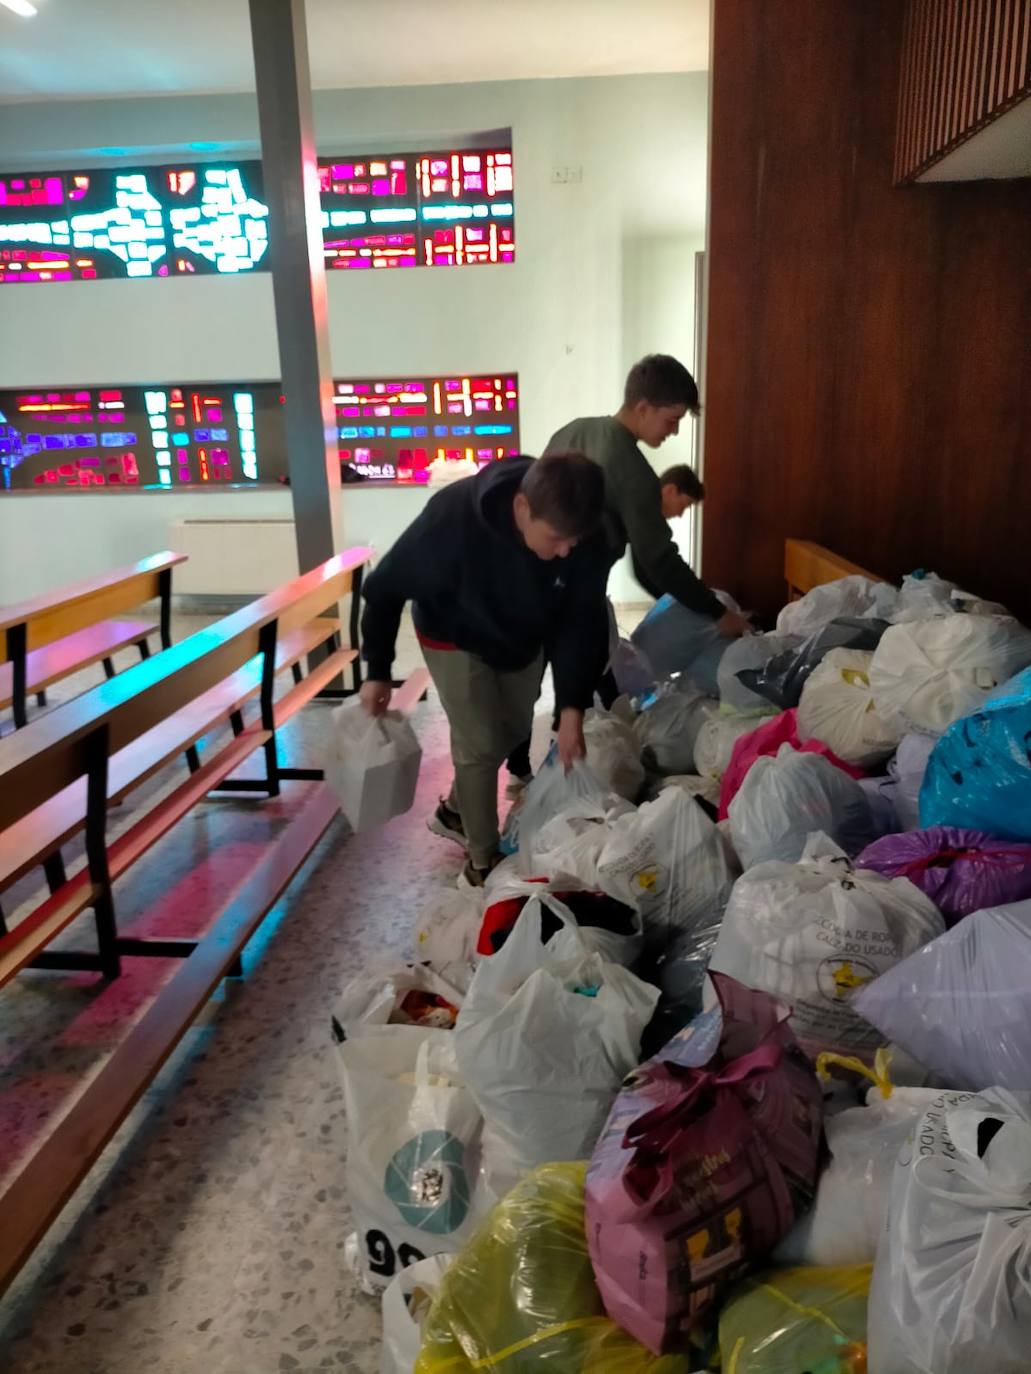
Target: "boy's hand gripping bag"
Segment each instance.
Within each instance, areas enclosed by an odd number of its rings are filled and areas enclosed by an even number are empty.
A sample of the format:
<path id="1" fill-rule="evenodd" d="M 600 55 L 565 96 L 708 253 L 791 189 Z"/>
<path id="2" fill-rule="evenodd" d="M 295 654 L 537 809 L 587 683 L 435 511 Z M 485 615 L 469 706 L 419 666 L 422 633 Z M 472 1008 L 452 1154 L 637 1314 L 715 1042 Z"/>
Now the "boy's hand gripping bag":
<path id="1" fill-rule="evenodd" d="M 411 726 L 403 716 L 392 711 L 376 719 L 369 716 L 355 699 L 335 709 L 332 714 L 329 748 L 325 761 L 325 779 L 338 796 L 342 811 L 355 833 L 372 829 L 412 809 L 421 761 L 421 749 Z"/>
<path id="2" fill-rule="evenodd" d="M 721 1004 L 702 1014 L 624 1082 L 588 1168 L 586 1201 L 587 1237 L 595 1274 L 609 1316 L 655 1353 L 682 1347 L 690 1332 L 713 1315 L 729 1286 L 763 1261 L 812 1200 L 816 1183 L 822 1124 L 822 1094 L 813 1070 L 795 1043 L 787 1024 L 788 1008 L 721 975 L 712 976 Z"/>

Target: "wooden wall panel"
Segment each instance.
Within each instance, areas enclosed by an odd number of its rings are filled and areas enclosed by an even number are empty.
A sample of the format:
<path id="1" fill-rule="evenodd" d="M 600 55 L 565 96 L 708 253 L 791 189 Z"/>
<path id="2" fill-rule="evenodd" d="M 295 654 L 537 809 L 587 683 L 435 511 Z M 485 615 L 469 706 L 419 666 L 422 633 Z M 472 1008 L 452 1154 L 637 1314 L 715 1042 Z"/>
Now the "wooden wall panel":
<path id="1" fill-rule="evenodd" d="M 895 151 L 895 179 L 900 182 L 914 179 L 1031 92 L 1031 0 L 907 0 L 899 68 L 898 121 Z"/>
<path id="2" fill-rule="evenodd" d="M 755 609 L 772 612 L 783 600 L 783 540 L 789 536 L 814 540 L 892 579 L 917 566 L 936 569 L 1031 616 L 1031 580 L 1027 552 L 1031 502 L 1031 182 L 894 187 L 892 177 L 904 10 L 893 0 L 714 0 L 709 251 L 709 319 L 705 395 L 705 575 Z"/>

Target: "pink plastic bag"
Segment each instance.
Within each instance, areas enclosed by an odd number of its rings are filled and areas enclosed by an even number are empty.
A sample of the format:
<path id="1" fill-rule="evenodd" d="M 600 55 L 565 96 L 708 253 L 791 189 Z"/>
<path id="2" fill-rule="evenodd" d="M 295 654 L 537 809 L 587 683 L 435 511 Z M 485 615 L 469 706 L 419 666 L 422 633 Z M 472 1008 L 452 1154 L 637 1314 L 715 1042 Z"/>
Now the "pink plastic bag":
<path id="1" fill-rule="evenodd" d="M 703 1013 L 625 1081 L 594 1152 L 587 1174 L 586 1213 L 588 1244 L 595 1277 L 609 1316 L 657 1355 L 682 1346 L 691 1329 L 714 1313 L 727 1288 L 764 1260 L 810 1204 L 815 1193 L 822 1128 L 822 1095 L 812 1068 L 799 1049 L 786 1023 L 790 1009 L 726 976 L 711 974 L 720 1004 Z"/>
<path id="2" fill-rule="evenodd" d="M 722 778 L 718 819 L 723 820 L 727 818 L 729 806 L 753 763 L 761 756 L 775 756 L 785 742 L 798 752 L 821 754 L 853 779 L 866 778 L 867 772 L 842 760 L 821 741 L 815 738 L 802 742 L 797 731 L 797 708 L 793 708 L 767 720 L 756 729 L 735 741 L 729 765 Z"/>

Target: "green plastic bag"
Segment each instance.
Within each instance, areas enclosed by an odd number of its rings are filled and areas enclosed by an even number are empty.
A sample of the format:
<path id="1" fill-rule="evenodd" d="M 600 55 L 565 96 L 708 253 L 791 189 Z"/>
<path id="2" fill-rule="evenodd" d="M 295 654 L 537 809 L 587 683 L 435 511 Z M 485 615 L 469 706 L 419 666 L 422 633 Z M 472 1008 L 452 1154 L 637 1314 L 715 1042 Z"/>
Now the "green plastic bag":
<path id="1" fill-rule="evenodd" d="M 723 1374 L 866 1374 L 867 1301 L 872 1265 L 841 1268 L 788 1268 L 767 1270 L 743 1282 L 735 1290 L 721 1312 L 719 1324 L 719 1340 Z"/>
<path id="2" fill-rule="evenodd" d="M 464 1371 L 513 1374 L 687 1374 L 692 1367 L 687 1355 L 654 1356 L 605 1316 L 588 1258 L 584 1225 L 585 1163 L 545 1164 L 528 1175 L 492 1212 L 445 1274 L 424 1328 L 423 1343 L 414 1374 L 460 1374 Z"/>

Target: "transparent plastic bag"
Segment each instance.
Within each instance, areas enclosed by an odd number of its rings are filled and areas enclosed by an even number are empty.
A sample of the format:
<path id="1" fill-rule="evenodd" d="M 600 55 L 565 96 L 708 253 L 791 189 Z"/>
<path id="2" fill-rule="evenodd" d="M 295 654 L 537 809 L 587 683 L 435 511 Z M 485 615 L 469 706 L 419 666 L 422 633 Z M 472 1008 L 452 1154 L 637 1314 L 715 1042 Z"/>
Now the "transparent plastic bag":
<path id="1" fill-rule="evenodd" d="M 633 645 L 643 653 L 661 679 L 681 675 L 689 677 L 696 689 L 712 697 L 718 693 L 717 676 L 720 660 L 730 641 L 720 634 L 712 617 L 690 610 L 667 594 L 660 598 L 631 635 Z M 717 592 L 717 596 L 728 608 L 740 612 L 740 607 L 727 593 Z"/>
<path id="2" fill-rule="evenodd" d="M 689 774 L 695 772 L 694 759 L 695 742 L 703 724 L 717 715 L 719 709 L 716 702 L 696 689 L 690 679 L 683 678 L 663 683 L 642 705 L 634 727 L 642 757 L 649 768 L 662 775 Z"/>
<path id="3" fill-rule="evenodd" d="M 791 1026 L 800 1043 L 812 1054 L 831 1049 L 872 1054 L 884 1039 L 855 1009 L 854 993 L 943 931 L 943 919 L 929 898 L 904 879 L 887 879 L 876 873 L 855 869 L 839 848 L 821 834 L 809 839 L 800 862 L 767 862 L 752 868 L 734 885 L 709 966 L 792 1006 Z"/>
<path id="4" fill-rule="evenodd" d="M 437 1255 L 420 1261 L 396 1274 L 384 1291 L 382 1301 L 383 1338 L 380 1357 L 379 1374 L 412 1374 L 420 1350 L 423 1326 L 433 1299 L 439 1289 L 441 1280 L 451 1262 L 451 1256 Z"/>
<path id="5" fill-rule="evenodd" d="M 819 754 L 796 752 L 786 743 L 774 758 L 764 756 L 755 760 L 728 809 L 732 841 L 745 870 L 774 859 L 792 863 L 800 859 L 810 834 L 821 832 L 835 840 L 848 854 L 855 854 L 877 836 L 867 796 L 855 781 Z"/>
<path id="6" fill-rule="evenodd" d="M 536 1169 L 496 1207 L 444 1276 L 424 1329 L 423 1345 L 414 1374 L 533 1374 L 540 1369 L 558 1374 L 687 1374 L 692 1366 L 686 1355 L 653 1356 L 605 1316 L 588 1258 L 584 1222 L 584 1163 L 553 1163 Z"/>
<path id="7" fill-rule="evenodd" d="M 869 675 L 873 654 L 868 651 L 837 649 L 829 652 L 809 677 L 803 689 L 797 715 L 798 734 L 803 741 L 814 738 L 821 740 L 843 761 L 865 768 L 872 768 L 888 759 L 896 751 L 902 732 L 886 725 L 876 713 Z"/>
<path id="8" fill-rule="evenodd" d="M 929 620 L 892 626 L 877 646 L 869 673 L 878 715 L 889 729 L 912 730 L 940 736 L 952 723 L 979 709 L 994 689 L 1031 664 L 1031 632 L 1014 619 L 1000 616 L 950 615 Z"/>
<path id="9" fill-rule="evenodd" d="M 901 1151 L 895 1165 L 885 1227 L 880 1239 L 869 1300 L 869 1374 L 1028 1374 L 1031 1316 L 1031 1095 L 990 1088 L 978 1094 L 944 1092 L 915 1125 L 912 1146 Z"/>
<path id="10" fill-rule="evenodd" d="M 897 607 L 899 592 L 892 584 L 871 579 L 861 575 L 850 575 L 815 587 L 797 600 L 789 603 L 778 613 L 777 633 L 807 636 L 818 632 L 832 621 L 842 617 L 872 617 L 890 619 Z"/>
<path id="11" fill-rule="evenodd" d="M 567 773 L 558 758 L 556 745 L 552 745 L 543 765 L 511 811 L 505 827 L 505 839 L 518 850 L 520 867 L 527 873 L 535 871 L 535 850 L 539 833 L 546 824 L 568 808 L 586 803 L 597 806 L 603 814 L 613 803 L 622 801 L 608 790 L 583 761 L 578 761 Z"/>
<path id="12" fill-rule="evenodd" d="M 746 1374 L 866 1374 L 866 1327 L 871 1265 L 840 1268 L 791 1268 L 767 1270 L 744 1281 L 734 1292 L 720 1314 L 720 1349 L 724 1371 Z"/>
<path id="13" fill-rule="evenodd" d="M 614 711 L 590 710 L 585 714 L 583 727 L 586 747 L 586 766 L 604 787 L 630 802 L 637 799 L 645 780 L 645 771 L 640 758 L 640 746 L 632 725 L 632 712 L 626 707 L 630 717 L 630 723 Z"/>
<path id="14" fill-rule="evenodd" d="M 774 633 L 747 634 L 730 643 L 721 658 L 717 676 L 718 691 L 721 705 L 725 710 L 754 715 L 770 714 L 777 710 L 776 706 L 744 684 L 739 676 L 740 672 L 759 672 L 772 658 L 797 648 L 803 639 L 796 635 Z"/>
<path id="15" fill-rule="evenodd" d="M 889 625 L 882 619 L 855 617 L 839 617 L 794 647 L 772 657 L 760 669 L 742 670 L 737 676 L 742 685 L 769 701 L 780 711 L 798 706 L 806 681 L 830 651 L 837 648 L 848 648 L 865 651 L 874 649 Z"/>
<path id="16" fill-rule="evenodd" d="M 976 1091 L 991 1086 L 1031 1092 L 1031 900 L 974 913 L 857 992 L 853 1005 L 857 1012 L 940 1080 L 956 1088 Z"/>
<path id="17" fill-rule="evenodd" d="M 399 713 L 389 712 L 378 718 L 371 718 L 355 699 L 335 709 L 331 715 L 329 739 L 324 764 L 326 782 L 338 796 L 342 812 L 355 833 L 366 831 L 410 810 L 414 801 L 421 761 L 421 749 L 409 722 Z"/>

